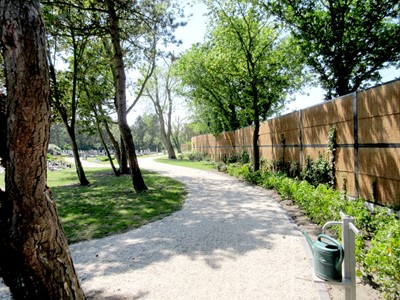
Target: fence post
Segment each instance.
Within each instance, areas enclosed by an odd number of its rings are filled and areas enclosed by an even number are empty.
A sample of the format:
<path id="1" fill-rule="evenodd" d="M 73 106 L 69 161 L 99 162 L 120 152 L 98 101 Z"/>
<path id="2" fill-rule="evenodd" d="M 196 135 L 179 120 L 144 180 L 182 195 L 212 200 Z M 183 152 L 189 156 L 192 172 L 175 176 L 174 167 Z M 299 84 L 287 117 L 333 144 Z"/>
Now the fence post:
<path id="1" fill-rule="evenodd" d="M 358 160 L 358 150 L 359 146 L 358 139 L 358 124 L 357 103 L 357 92 L 353 92 L 352 96 L 353 104 L 353 129 L 354 145 L 353 150 L 354 148 L 354 170 L 355 190 L 355 198 L 357 199 L 359 196 L 358 172 L 359 167 Z"/>
<path id="2" fill-rule="evenodd" d="M 300 172 L 302 169 L 302 160 L 303 150 L 302 133 L 303 133 L 302 126 L 302 110 L 299 110 L 299 166 Z"/>

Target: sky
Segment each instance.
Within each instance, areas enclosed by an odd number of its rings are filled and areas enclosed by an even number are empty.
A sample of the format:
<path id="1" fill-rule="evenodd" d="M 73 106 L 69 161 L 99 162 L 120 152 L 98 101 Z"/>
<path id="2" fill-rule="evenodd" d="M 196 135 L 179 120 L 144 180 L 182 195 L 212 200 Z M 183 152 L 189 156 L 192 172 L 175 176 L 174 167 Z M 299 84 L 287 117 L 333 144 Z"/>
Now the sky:
<path id="1" fill-rule="evenodd" d="M 183 51 L 190 48 L 192 44 L 203 42 L 206 31 L 206 16 L 204 16 L 206 10 L 205 5 L 201 3 L 198 3 L 186 10 L 193 15 L 188 21 L 187 25 L 176 30 L 176 37 L 182 40 L 183 44 L 175 50 L 178 52 Z M 302 94 L 298 93 L 293 96 L 297 99 L 289 104 L 283 113 L 287 113 L 319 104 L 320 103 L 324 102 L 324 92 L 322 88 L 318 87 L 312 87 L 304 90 Z M 394 79 L 400 76 L 400 71 L 393 68 L 386 70 L 381 73 L 382 77 L 382 82 L 386 82 Z"/>

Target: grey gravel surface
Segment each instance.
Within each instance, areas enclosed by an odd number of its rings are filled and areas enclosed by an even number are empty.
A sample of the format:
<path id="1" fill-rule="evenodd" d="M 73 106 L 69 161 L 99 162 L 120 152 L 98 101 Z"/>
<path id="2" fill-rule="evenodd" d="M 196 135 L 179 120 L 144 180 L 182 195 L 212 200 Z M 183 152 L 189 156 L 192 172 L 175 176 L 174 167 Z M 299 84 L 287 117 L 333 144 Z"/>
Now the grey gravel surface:
<path id="1" fill-rule="evenodd" d="M 326 290 L 313 283 L 307 255 L 304 246 L 304 238 L 296 225 L 276 201 L 272 199 L 269 192 L 222 174 L 156 163 L 151 159 L 140 159 L 140 168 L 156 171 L 186 184 L 189 193 L 183 209 L 159 221 L 154 222 L 128 232 L 101 239 L 78 243 L 70 246 L 76 270 L 88 299 L 149 299 L 153 300 L 184 299 L 305 299 L 309 300 L 325 298 Z M 0 293 L 6 292 L 0 285 Z"/>

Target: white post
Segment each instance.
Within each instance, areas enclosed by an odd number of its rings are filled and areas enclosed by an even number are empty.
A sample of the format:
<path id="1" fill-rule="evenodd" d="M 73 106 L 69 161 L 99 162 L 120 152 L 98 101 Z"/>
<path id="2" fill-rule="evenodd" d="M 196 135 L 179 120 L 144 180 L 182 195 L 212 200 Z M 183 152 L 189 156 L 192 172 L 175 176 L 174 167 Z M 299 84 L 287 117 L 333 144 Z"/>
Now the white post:
<path id="1" fill-rule="evenodd" d="M 356 268 L 355 245 L 355 234 L 359 234 L 359 230 L 355 227 L 354 222 L 354 218 L 346 215 L 342 212 L 340 213 L 342 220 L 341 222 L 335 221 L 329 221 L 323 226 L 322 231 L 324 233 L 326 228 L 333 225 L 342 225 L 342 244 L 344 252 L 343 271 L 343 277 L 341 282 L 337 282 L 331 281 L 328 283 L 343 286 L 345 289 L 345 300 L 356 300 Z"/>
<path id="2" fill-rule="evenodd" d="M 354 225 L 354 218 L 347 216 L 341 212 L 342 222 L 342 240 L 344 252 L 345 254 L 344 263 L 343 280 L 350 284 L 345 285 L 345 300 L 356 300 L 356 268 L 355 245 L 355 234 L 359 233 L 358 229 Z"/>

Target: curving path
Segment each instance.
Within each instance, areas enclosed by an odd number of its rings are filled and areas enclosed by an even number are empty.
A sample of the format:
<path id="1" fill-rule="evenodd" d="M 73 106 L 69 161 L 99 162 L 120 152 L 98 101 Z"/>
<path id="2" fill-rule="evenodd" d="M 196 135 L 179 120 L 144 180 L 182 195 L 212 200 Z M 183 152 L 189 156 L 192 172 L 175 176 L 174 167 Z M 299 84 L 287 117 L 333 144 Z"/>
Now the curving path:
<path id="1" fill-rule="evenodd" d="M 320 291 L 312 281 L 309 263 L 304 246 L 304 238 L 298 228 L 276 201 L 272 199 L 270 192 L 247 184 L 226 175 L 156 163 L 150 158 L 142 158 L 139 162 L 141 168 L 155 171 L 185 183 L 189 191 L 188 197 L 183 209 L 162 220 L 154 222 L 128 232 L 101 239 L 78 243 L 70 246 L 75 266 L 84 289 L 89 299 L 120 299 L 183 300 L 284 299 L 327 299 L 327 294 L 323 287 Z"/>

